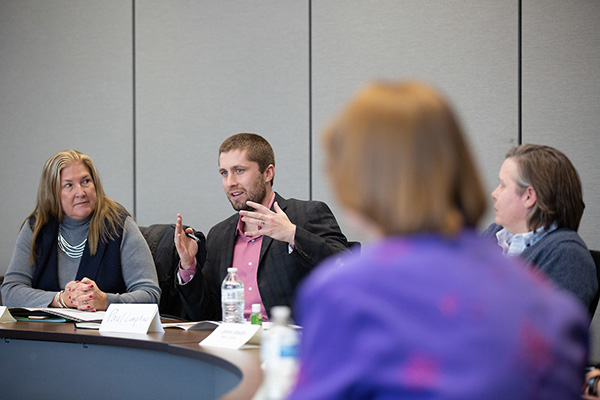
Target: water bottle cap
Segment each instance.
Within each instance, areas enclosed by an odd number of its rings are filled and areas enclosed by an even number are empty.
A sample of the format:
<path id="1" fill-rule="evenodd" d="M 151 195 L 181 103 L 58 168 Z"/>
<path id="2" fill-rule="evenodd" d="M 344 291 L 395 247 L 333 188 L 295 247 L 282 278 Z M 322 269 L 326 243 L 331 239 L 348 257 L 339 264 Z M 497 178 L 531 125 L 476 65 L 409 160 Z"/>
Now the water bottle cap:
<path id="1" fill-rule="evenodd" d="M 285 306 L 276 306 L 271 309 L 271 313 L 273 318 L 273 320 L 286 320 L 290 317 L 291 311 L 289 307 Z"/>
<path id="2" fill-rule="evenodd" d="M 233 267 L 229 267 L 227 270 L 228 273 L 235 273 L 239 270 L 237 268 Z"/>
<path id="3" fill-rule="evenodd" d="M 261 312 L 261 305 L 256 303 L 254 304 L 252 304 L 252 313 L 257 313 Z"/>

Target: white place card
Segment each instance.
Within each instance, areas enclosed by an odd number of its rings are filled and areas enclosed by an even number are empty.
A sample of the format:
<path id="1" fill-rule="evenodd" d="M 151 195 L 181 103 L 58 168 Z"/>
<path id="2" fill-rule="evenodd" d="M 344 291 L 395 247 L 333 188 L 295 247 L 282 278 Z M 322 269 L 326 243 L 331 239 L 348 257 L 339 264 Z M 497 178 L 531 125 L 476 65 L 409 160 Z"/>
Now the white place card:
<path id="1" fill-rule="evenodd" d="M 16 322 L 15 318 L 13 317 L 6 306 L 0 306 L 0 323 L 3 323 Z"/>
<path id="2" fill-rule="evenodd" d="M 260 344 L 261 325 L 230 323 L 222 323 L 207 337 L 198 344 L 205 346 L 222 347 L 232 349 L 238 349 L 247 344 Z"/>
<path id="3" fill-rule="evenodd" d="M 100 332 L 133 333 L 145 334 L 152 332 L 165 332 L 161 324 L 157 304 L 117 304 L 113 303 L 108 307 L 99 329 Z"/>

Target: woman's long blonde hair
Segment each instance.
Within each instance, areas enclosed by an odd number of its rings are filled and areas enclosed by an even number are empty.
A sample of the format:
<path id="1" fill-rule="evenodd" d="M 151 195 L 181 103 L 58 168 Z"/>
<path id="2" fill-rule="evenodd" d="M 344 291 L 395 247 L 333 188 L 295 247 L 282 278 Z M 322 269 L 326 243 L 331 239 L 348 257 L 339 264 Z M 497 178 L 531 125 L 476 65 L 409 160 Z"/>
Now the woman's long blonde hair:
<path id="1" fill-rule="evenodd" d="M 88 236 L 88 242 L 91 254 L 95 255 L 100 240 L 107 242 L 114 238 L 113 234 L 118 235 L 119 228 L 123 228 L 124 216 L 129 214 L 123 206 L 106 196 L 103 189 L 97 169 L 90 157 L 76 150 L 63 150 L 56 153 L 47 160 L 44 166 L 38 189 L 35 210 L 26 218 L 24 225 L 31 217 L 36 218 L 33 227 L 33 235 L 29 261 L 32 266 L 35 262 L 36 240 L 41 230 L 52 218 L 61 223 L 63 216 L 63 210 L 61 200 L 61 171 L 65 168 L 74 163 L 82 162 L 87 168 L 94 183 L 96 195 L 96 206 L 91 218 Z"/>

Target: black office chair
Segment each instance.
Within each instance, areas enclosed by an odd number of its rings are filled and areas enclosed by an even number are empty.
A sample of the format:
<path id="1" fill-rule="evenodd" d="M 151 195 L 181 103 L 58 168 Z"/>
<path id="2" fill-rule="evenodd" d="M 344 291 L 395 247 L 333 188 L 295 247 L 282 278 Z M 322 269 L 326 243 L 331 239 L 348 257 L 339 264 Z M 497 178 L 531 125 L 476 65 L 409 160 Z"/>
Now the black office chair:
<path id="1" fill-rule="evenodd" d="M 348 248 L 350 249 L 357 250 L 358 253 L 360 253 L 361 249 L 361 242 L 357 241 L 349 241 L 348 244 L 349 245 Z"/>
<path id="2" fill-rule="evenodd" d="M 600 251 L 594 250 L 590 250 L 593 259 L 596 267 L 596 271 L 597 279 L 599 283 L 599 289 L 592 301 L 589 307 L 589 315 L 593 318 L 597 308 L 600 298 Z"/>
<path id="3" fill-rule="evenodd" d="M 189 319 L 185 310 L 179 294 L 175 286 L 175 282 L 179 258 L 175 248 L 174 239 L 175 224 L 155 224 L 147 227 L 140 227 L 140 230 L 148 243 L 153 257 L 157 272 L 160 287 L 162 292 L 159 307 L 160 316 L 178 319 Z M 198 252 L 196 256 L 198 269 L 201 268 L 206 258 L 205 237 L 202 232 L 194 230 L 194 235 L 200 239 L 198 246 Z"/>

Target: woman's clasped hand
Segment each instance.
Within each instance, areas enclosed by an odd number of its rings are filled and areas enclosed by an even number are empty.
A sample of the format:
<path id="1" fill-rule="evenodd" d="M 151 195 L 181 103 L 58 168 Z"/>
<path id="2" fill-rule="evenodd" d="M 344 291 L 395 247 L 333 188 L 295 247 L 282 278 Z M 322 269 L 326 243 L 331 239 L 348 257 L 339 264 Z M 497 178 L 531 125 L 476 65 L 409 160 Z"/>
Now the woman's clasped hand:
<path id="1" fill-rule="evenodd" d="M 81 281 L 72 281 L 67 284 L 63 296 L 63 300 L 69 308 L 75 308 L 88 311 L 105 310 L 107 307 L 107 297 L 105 293 L 101 291 L 93 280 L 84 277 Z"/>

